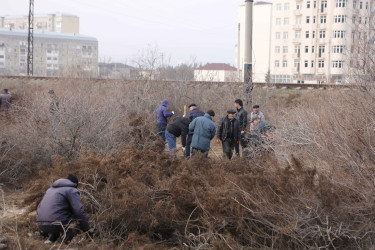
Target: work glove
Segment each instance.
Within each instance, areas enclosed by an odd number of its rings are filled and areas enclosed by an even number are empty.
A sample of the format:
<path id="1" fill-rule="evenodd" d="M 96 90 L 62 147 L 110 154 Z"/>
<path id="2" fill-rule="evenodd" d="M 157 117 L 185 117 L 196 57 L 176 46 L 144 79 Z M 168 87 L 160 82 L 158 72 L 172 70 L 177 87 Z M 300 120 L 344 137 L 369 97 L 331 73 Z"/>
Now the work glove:
<path id="1" fill-rule="evenodd" d="M 221 140 L 219 139 L 217 139 L 217 143 L 220 144 L 221 142 Z"/>
<path id="2" fill-rule="evenodd" d="M 187 147 L 182 147 L 182 152 L 185 152 L 186 148 Z"/>
<path id="3" fill-rule="evenodd" d="M 175 112 L 174 111 L 171 112 L 174 116 Z"/>

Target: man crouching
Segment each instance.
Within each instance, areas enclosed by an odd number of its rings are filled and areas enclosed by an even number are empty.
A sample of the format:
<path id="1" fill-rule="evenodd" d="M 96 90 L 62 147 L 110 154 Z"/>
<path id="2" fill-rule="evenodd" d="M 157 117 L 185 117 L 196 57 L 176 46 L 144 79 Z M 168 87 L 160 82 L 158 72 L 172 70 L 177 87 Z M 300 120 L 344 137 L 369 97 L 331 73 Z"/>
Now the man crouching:
<path id="1" fill-rule="evenodd" d="M 77 188 L 78 186 L 78 178 L 74 175 L 70 174 L 66 179 L 59 179 L 53 183 L 52 187 L 47 190 L 42 200 L 37 209 L 37 220 L 39 227 L 43 234 L 49 235 L 49 239 L 44 243 L 50 244 L 56 241 L 59 243 L 63 242 L 67 243 L 71 241 L 74 236 L 81 230 L 86 233 L 89 229 L 88 219 L 85 213 L 83 207 L 80 201 L 80 194 Z M 73 226 L 77 223 L 78 227 Z"/>

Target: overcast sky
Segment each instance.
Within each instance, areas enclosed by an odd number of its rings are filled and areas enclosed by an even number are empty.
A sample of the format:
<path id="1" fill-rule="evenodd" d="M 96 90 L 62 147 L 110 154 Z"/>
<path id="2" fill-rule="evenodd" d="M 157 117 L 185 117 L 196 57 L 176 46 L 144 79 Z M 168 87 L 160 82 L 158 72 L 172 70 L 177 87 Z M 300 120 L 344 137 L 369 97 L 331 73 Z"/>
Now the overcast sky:
<path id="1" fill-rule="evenodd" d="M 185 62 L 189 62 L 191 57 L 195 57 L 196 61 L 204 63 L 211 62 L 220 62 L 234 64 L 236 55 L 235 50 L 237 26 L 237 10 L 239 5 L 243 4 L 245 0 L 117 0 L 35 0 L 35 14 L 62 12 L 74 14 L 80 16 L 80 33 L 82 34 L 96 37 L 99 42 L 99 58 L 111 57 L 113 61 L 130 62 L 139 51 L 146 48 L 148 44 L 157 45 L 160 51 L 165 53 L 165 58 L 171 57 L 173 64 Z M 28 11 L 28 0 L 1 0 L 0 15 L 26 15 Z"/>

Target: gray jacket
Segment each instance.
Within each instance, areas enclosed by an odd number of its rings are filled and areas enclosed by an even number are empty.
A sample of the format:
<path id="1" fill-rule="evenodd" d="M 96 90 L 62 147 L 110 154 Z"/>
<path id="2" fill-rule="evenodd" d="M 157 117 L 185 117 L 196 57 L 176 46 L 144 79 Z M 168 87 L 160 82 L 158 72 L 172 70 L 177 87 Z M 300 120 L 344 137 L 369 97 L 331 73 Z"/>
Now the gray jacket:
<path id="1" fill-rule="evenodd" d="M 74 183 L 67 179 L 59 179 L 53 183 L 52 187 L 47 190 L 42 200 L 37 209 L 37 220 L 39 225 L 50 225 L 54 222 L 61 222 L 64 226 L 69 224 L 73 220 L 78 220 L 83 231 L 88 231 L 89 229 L 88 219 L 83 209 L 82 205 L 80 201 L 80 194 L 77 188 L 77 184 Z"/>
<path id="2" fill-rule="evenodd" d="M 0 111 L 5 111 L 9 109 L 11 105 L 12 100 L 12 96 L 9 94 L 0 94 Z"/>
<path id="3" fill-rule="evenodd" d="M 210 141 L 215 137 L 216 131 L 216 127 L 210 115 L 208 114 L 203 115 L 205 116 L 195 118 L 190 124 L 189 126 L 189 130 L 193 133 L 192 143 L 191 144 L 192 148 L 198 149 L 207 152 L 210 150 Z"/>

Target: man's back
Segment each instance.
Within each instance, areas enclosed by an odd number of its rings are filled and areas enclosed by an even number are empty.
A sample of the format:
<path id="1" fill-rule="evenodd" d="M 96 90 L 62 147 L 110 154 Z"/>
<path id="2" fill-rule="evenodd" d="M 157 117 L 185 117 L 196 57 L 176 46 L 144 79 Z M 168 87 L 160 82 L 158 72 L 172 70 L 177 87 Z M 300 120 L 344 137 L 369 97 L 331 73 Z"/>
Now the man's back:
<path id="1" fill-rule="evenodd" d="M 192 147 L 198 149 L 205 151 L 209 151 L 210 147 L 210 142 L 214 137 L 216 133 L 216 127 L 209 114 L 206 114 L 202 117 L 198 117 L 190 124 L 189 129 L 194 132 L 192 143 Z"/>

